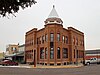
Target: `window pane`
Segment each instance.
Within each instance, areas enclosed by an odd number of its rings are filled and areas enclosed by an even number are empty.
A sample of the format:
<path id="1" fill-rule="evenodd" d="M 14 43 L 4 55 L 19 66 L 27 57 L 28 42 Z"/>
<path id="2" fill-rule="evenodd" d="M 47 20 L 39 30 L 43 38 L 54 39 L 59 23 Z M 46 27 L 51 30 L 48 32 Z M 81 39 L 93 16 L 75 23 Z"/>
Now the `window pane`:
<path id="1" fill-rule="evenodd" d="M 50 48 L 50 59 L 54 59 L 54 49 L 52 48 Z"/>
<path id="2" fill-rule="evenodd" d="M 57 36 L 57 41 L 60 41 L 60 33 L 58 33 Z"/>
<path id="3" fill-rule="evenodd" d="M 48 53 L 47 48 L 45 48 L 45 59 L 47 59 L 47 55 Z"/>
<path id="4" fill-rule="evenodd" d="M 44 59 L 44 48 L 40 48 L 40 59 Z"/>
<path id="5" fill-rule="evenodd" d="M 68 58 L 68 49 L 67 48 L 63 48 L 63 58 Z"/>
<path id="6" fill-rule="evenodd" d="M 57 51 L 57 59 L 60 59 L 60 48 L 58 46 Z"/>
<path id="7" fill-rule="evenodd" d="M 54 34 L 52 33 L 50 33 L 50 41 L 53 42 L 54 40 Z"/>
<path id="8" fill-rule="evenodd" d="M 64 35 L 62 39 L 63 43 L 65 43 L 65 37 Z"/>

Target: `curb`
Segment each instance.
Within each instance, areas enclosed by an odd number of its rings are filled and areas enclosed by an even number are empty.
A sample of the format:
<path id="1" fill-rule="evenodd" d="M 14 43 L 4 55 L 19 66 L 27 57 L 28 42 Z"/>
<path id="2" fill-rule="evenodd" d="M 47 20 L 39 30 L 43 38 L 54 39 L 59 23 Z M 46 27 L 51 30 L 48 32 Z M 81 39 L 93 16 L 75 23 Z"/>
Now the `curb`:
<path id="1" fill-rule="evenodd" d="M 39 66 L 35 67 L 33 66 L 35 65 L 31 66 L 31 68 L 79 68 L 84 66 L 82 65 L 77 66 L 75 65 L 63 66 Z"/>

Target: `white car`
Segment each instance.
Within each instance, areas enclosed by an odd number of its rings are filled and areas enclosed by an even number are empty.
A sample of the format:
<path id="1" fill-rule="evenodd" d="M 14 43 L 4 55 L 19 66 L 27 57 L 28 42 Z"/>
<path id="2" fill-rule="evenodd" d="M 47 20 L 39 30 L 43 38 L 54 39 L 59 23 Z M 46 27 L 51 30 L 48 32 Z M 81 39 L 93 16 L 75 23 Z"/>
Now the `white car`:
<path id="1" fill-rule="evenodd" d="M 93 58 L 85 60 L 85 65 L 96 64 L 100 64 L 100 59 L 96 58 Z"/>

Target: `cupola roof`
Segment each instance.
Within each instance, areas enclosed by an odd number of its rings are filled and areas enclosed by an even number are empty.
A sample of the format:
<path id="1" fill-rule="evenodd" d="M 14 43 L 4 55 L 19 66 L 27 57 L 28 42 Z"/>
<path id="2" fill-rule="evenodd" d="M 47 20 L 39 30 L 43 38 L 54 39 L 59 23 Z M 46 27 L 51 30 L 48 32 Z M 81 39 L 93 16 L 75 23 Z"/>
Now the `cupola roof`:
<path id="1" fill-rule="evenodd" d="M 54 5 L 53 4 L 53 8 L 45 22 L 46 25 L 51 24 L 58 24 L 62 25 L 63 23 L 63 22 L 59 17 L 57 13 Z"/>
<path id="2" fill-rule="evenodd" d="M 49 18 L 59 18 L 58 14 L 57 13 L 54 5 L 53 4 L 53 8 L 48 17 Z"/>

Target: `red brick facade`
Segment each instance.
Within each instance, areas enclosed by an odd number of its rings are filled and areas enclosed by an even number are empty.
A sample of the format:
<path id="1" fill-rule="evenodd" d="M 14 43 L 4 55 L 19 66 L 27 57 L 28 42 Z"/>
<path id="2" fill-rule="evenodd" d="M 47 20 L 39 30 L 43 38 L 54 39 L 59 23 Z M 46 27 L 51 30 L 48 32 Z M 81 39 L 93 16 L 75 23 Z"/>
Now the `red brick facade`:
<path id="1" fill-rule="evenodd" d="M 63 27 L 62 23 L 63 23 L 61 19 L 59 18 L 49 18 L 47 19 L 46 19 L 44 28 L 43 28 L 39 30 L 36 29 L 38 28 L 34 28 L 26 33 L 25 38 L 25 59 L 27 63 L 34 62 L 34 59 L 36 60 L 36 63 L 40 64 L 44 63 L 46 66 L 46 64 L 48 65 L 52 64 L 56 65 L 61 64 L 65 64 L 78 62 L 82 62 L 84 58 L 84 33 L 83 33 L 72 27 L 68 27 L 68 29 L 64 28 Z M 34 56 L 34 51 L 36 51 L 36 57 L 34 58 L 35 55 Z"/>

